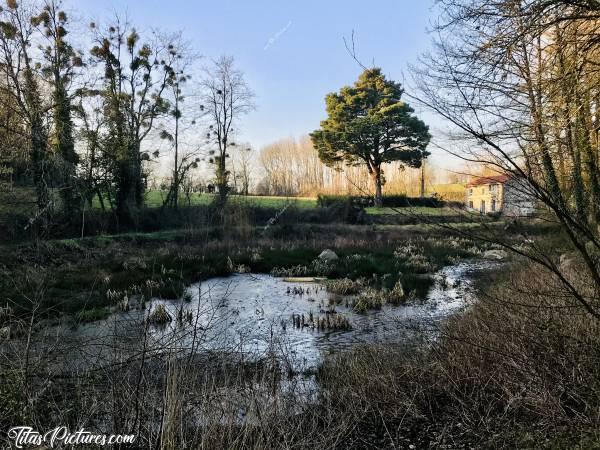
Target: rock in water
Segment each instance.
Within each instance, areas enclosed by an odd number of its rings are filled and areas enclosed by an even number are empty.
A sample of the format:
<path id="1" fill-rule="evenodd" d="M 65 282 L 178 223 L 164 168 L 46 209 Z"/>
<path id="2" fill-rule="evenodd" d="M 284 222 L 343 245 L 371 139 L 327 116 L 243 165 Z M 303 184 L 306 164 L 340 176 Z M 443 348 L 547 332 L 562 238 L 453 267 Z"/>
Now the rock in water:
<path id="1" fill-rule="evenodd" d="M 318 257 L 320 259 L 326 261 L 334 261 L 339 259 L 339 258 L 336 253 L 329 249 L 326 249 L 320 253 Z"/>
<path id="2" fill-rule="evenodd" d="M 489 259 L 501 260 L 507 258 L 508 256 L 507 252 L 502 250 L 488 250 L 483 253 L 484 258 Z"/>

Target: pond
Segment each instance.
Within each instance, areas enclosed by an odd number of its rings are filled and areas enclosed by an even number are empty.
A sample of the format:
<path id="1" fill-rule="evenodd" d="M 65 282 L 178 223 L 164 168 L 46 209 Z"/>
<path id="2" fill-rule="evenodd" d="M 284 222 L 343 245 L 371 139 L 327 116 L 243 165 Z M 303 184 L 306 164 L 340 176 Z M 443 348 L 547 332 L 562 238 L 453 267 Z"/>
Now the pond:
<path id="1" fill-rule="evenodd" d="M 148 349 L 158 352 L 170 351 L 225 352 L 248 355 L 248 358 L 258 358 L 274 354 L 284 359 L 290 371 L 315 370 L 325 352 L 337 351 L 362 343 L 391 343 L 406 342 L 415 333 L 415 329 L 435 329 L 436 323 L 462 310 L 474 299 L 473 274 L 490 269 L 499 262 L 484 260 L 470 260 L 444 268 L 435 275 L 435 282 L 425 298 L 412 300 L 400 306 L 385 305 L 380 309 L 360 314 L 353 311 L 346 298 L 330 300 L 333 294 L 327 292 L 323 284 L 316 282 L 290 282 L 266 274 L 237 274 L 224 278 L 215 278 L 189 286 L 183 300 L 169 301 L 156 299 L 146 303 L 145 308 L 116 313 L 107 319 L 71 328 L 63 325 L 46 330 L 46 335 L 60 341 L 63 349 L 67 346 L 80 354 L 85 351 L 85 364 L 80 355 L 65 358 L 77 366 L 104 363 L 108 358 L 125 357 L 132 352 L 139 352 L 140 342 Z M 320 318 L 323 322 L 329 317 L 342 316 L 349 320 L 350 329 L 339 330 L 323 329 L 312 325 Z M 146 317 L 162 304 L 173 320 L 163 325 L 144 325 Z"/>

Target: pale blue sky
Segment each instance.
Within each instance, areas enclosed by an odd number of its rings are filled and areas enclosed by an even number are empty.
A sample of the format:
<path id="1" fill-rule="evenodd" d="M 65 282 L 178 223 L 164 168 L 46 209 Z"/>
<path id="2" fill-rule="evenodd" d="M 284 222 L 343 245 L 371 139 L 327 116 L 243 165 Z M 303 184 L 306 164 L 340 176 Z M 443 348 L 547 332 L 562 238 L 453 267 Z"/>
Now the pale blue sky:
<path id="1" fill-rule="evenodd" d="M 401 81 L 407 73 L 407 64 L 415 62 L 420 54 L 431 46 L 431 38 L 426 32 L 434 17 L 433 0 L 382 0 L 377 2 L 349 0 L 342 1 L 312 0 L 303 1 L 263 0 L 246 1 L 238 0 L 204 1 L 166 0 L 72 0 L 68 3 L 84 18 L 103 21 L 117 12 L 125 12 L 139 29 L 159 28 L 169 31 L 180 30 L 206 60 L 223 55 L 232 55 L 256 95 L 257 110 L 246 117 L 241 125 L 243 139 L 257 148 L 281 138 L 301 136 L 317 128 L 324 117 L 324 95 L 356 80 L 361 70 L 344 49 L 343 37 L 349 38 L 354 29 L 360 58 L 369 65 L 373 60 L 389 77 Z M 422 117 L 431 124 L 435 119 L 427 114 Z"/>

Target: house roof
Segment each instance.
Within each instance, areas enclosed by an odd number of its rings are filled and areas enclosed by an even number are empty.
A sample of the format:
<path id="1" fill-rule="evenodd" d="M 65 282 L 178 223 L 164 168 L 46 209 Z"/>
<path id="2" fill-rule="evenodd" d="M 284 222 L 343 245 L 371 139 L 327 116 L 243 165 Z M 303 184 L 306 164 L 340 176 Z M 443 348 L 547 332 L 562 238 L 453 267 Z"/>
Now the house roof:
<path id="1" fill-rule="evenodd" d="M 497 175 L 495 176 L 481 177 L 473 180 L 467 184 L 467 187 L 471 187 L 475 186 L 491 184 L 504 184 L 511 178 L 507 175 Z"/>

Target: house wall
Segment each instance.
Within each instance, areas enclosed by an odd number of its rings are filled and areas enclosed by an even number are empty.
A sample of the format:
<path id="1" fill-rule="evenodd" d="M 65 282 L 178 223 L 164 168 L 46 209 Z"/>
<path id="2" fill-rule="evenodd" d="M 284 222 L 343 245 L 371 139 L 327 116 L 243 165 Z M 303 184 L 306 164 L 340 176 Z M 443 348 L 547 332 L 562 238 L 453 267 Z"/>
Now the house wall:
<path id="1" fill-rule="evenodd" d="M 504 202 L 503 215 L 511 217 L 521 217 L 534 215 L 535 210 L 535 199 L 533 194 L 529 193 L 527 187 L 515 181 L 510 181 L 506 183 L 505 188 Z"/>
<path id="2" fill-rule="evenodd" d="M 485 208 L 483 212 L 488 213 L 501 211 L 503 206 L 504 190 L 504 185 L 499 183 L 491 183 L 471 187 L 467 187 L 466 200 L 466 206 L 470 209 L 482 212 L 482 204 L 484 204 Z"/>
<path id="3" fill-rule="evenodd" d="M 513 181 L 509 181 L 503 184 L 499 183 L 493 183 L 467 187 L 466 198 L 466 205 L 468 209 L 475 211 L 482 212 L 482 202 L 485 206 L 484 213 L 501 212 L 503 216 L 517 217 L 530 216 L 534 214 L 535 208 L 535 201 L 533 195 L 529 194 L 524 187 Z"/>

